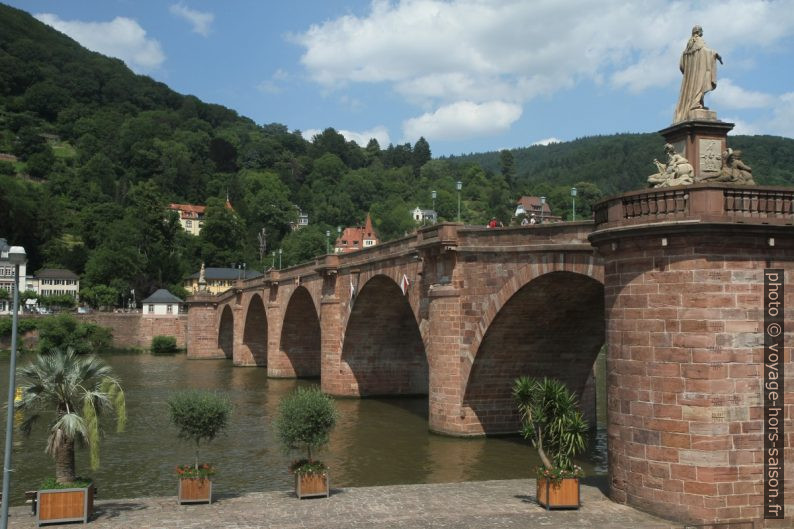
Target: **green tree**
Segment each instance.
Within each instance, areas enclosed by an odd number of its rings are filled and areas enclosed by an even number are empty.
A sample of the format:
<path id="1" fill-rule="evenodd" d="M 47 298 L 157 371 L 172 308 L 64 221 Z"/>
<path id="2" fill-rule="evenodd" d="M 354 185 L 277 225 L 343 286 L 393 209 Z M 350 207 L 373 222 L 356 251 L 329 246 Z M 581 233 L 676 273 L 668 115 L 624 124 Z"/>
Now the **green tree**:
<path id="1" fill-rule="evenodd" d="M 42 354 L 52 350 L 70 350 L 77 354 L 89 354 L 98 352 L 110 346 L 112 339 L 112 334 L 110 329 L 95 324 L 82 322 L 68 314 L 60 314 L 52 317 L 42 318 L 38 325 L 39 333 L 39 341 L 37 347 L 37 351 Z"/>
<path id="2" fill-rule="evenodd" d="M 298 387 L 295 391 L 284 397 L 280 402 L 278 415 L 276 421 L 276 427 L 280 441 L 286 450 L 305 450 L 307 455 L 305 462 L 311 466 L 313 462 L 313 454 L 329 443 L 330 433 L 336 423 L 338 415 L 333 400 L 316 387 Z"/>
<path id="3" fill-rule="evenodd" d="M 245 261 L 245 224 L 234 210 L 226 207 L 225 203 L 220 199 L 215 198 L 208 200 L 204 224 L 200 235 L 202 243 L 202 260 L 209 266 L 227 266 L 231 263 Z"/>
<path id="4" fill-rule="evenodd" d="M 540 379 L 520 376 L 514 383 L 512 392 L 521 418 L 521 431 L 525 439 L 530 439 L 538 451 L 539 456 L 545 468 L 550 470 L 554 468 L 573 472 L 573 458 L 585 450 L 588 427 L 582 416 L 573 393 L 559 380 L 547 378 Z"/>
<path id="5" fill-rule="evenodd" d="M 23 412 L 25 417 L 19 429 L 28 437 L 34 425 L 43 416 L 49 417 L 46 451 L 55 461 L 57 482 L 63 484 L 75 482 L 75 442 L 89 446 L 91 469 L 99 467 L 100 417 L 108 413 L 116 413 L 116 432 L 123 432 L 126 421 L 126 406 L 124 393 L 119 380 L 115 377 L 111 368 L 94 356 L 80 357 L 72 350 L 64 351 L 56 350 L 45 354 L 40 354 L 29 364 L 17 369 L 17 378 L 22 397 L 14 403 L 15 410 Z"/>
<path id="6" fill-rule="evenodd" d="M 500 172 L 507 183 L 512 188 L 515 184 L 515 173 L 514 158 L 512 152 L 504 148 L 499 155 Z"/>
<path id="7" fill-rule="evenodd" d="M 415 144 L 413 148 L 411 164 L 413 167 L 414 175 L 418 176 L 420 174 L 420 170 L 423 165 L 431 160 L 431 152 L 429 144 L 424 137 L 420 137 Z"/>
<path id="8" fill-rule="evenodd" d="M 332 246 L 331 251 L 333 253 L 333 247 L 337 234 L 336 229 L 331 229 L 325 225 L 320 225 L 314 224 L 290 233 L 282 240 L 281 247 L 283 252 L 282 257 L 282 262 L 283 266 L 290 266 L 311 261 L 315 257 L 326 253 L 326 245 L 327 239 L 325 233 L 327 228 L 331 233 L 330 240 Z"/>
<path id="9" fill-rule="evenodd" d="M 178 438 L 195 443 L 195 467 L 198 471 L 199 461 L 199 447 L 202 442 L 211 442 L 227 428 L 232 409 L 232 404 L 227 396 L 207 391 L 193 390 L 187 390 L 173 395 L 168 399 L 168 403 L 171 422 L 179 429 Z"/>

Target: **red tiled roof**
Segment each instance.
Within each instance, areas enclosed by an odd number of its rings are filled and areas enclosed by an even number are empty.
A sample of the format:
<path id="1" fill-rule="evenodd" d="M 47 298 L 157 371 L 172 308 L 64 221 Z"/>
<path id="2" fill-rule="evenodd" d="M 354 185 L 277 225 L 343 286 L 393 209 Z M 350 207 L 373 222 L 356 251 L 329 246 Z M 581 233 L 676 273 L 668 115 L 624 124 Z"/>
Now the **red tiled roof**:
<path id="1" fill-rule="evenodd" d="M 169 205 L 169 209 L 177 211 L 180 213 L 181 218 L 188 219 L 194 219 L 203 217 L 205 213 L 206 207 L 202 205 L 180 204 L 172 203 Z"/>
<path id="2" fill-rule="evenodd" d="M 363 240 L 374 240 L 377 245 L 379 240 L 372 226 L 371 218 L 368 214 L 364 226 L 346 227 L 335 243 L 335 248 L 341 249 L 342 253 L 358 250 L 364 247 Z"/>

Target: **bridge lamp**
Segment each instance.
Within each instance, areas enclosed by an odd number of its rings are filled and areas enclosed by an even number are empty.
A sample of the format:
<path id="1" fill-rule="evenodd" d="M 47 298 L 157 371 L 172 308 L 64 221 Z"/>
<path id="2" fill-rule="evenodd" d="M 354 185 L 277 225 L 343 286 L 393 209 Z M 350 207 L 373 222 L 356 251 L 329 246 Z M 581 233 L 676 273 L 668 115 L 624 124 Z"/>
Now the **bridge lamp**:
<path id="1" fill-rule="evenodd" d="M 577 194 L 577 189 L 573 186 L 570 191 L 570 192 L 572 199 L 572 220 L 575 221 L 576 219 L 575 205 L 575 201 Z"/>
<path id="2" fill-rule="evenodd" d="M 283 251 L 282 248 L 280 248 L 278 249 L 279 259 L 279 269 L 283 268 L 282 267 L 282 255 Z"/>
<path id="3" fill-rule="evenodd" d="M 458 211 L 457 220 L 460 224 L 461 220 L 461 199 L 462 181 L 457 181 L 456 183 L 456 187 L 458 194 Z"/>
<path id="4" fill-rule="evenodd" d="M 6 431 L 3 474 L 2 497 L 2 516 L 0 520 L 0 527 L 6 529 L 8 525 L 8 512 L 10 497 L 9 489 L 10 485 L 11 459 L 13 431 L 13 423 L 15 388 L 15 377 L 18 331 L 19 286 L 20 266 L 26 262 L 26 253 L 24 248 L 19 246 L 11 246 L 8 251 L 8 259 L 14 266 L 14 274 L 11 351 L 10 356 Z"/>
<path id="5" fill-rule="evenodd" d="M 541 217 L 540 222 L 543 223 L 543 218 L 546 200 L 546 198 L 545 196 L 541 196 L 540 198 L 541 204 Z"/>
<path id="6" fill-rule="evenodd" d="M 330 254 L 330 230 L 326 230 L 326 241 L 327 243 L 326 254 Z"/>
<path id="7" fill-rule="evenodd" d="M 434 213 L 435 211 L 435 202 L 437 197 L 437 193 L 436 190 L 432 190 L 431 192 L 432 202 L 432 206 Z"/>

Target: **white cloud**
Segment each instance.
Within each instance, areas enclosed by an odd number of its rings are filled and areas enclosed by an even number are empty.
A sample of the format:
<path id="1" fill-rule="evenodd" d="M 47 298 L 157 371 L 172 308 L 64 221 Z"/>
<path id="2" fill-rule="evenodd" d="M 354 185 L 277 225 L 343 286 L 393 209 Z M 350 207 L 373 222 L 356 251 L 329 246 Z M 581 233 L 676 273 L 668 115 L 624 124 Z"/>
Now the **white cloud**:
<path id="1" fill-rule="evenodd" d="M 764 0 L 731 0 L 709 3 L 687 0 L 675 2 L 607 0 L 600 2 L 565 0 L 550 2 L 518 0 L 373 0 L 368 12 L 361 15 L 346 15 L 317 24 L 290 38 L 304 48 L 301 60 L 311 79 L 329 90 L 341 90 L 353 83 L 386 84 L 407 101 L 425 110 L 440 109 L 464 100 L 477 105 L 497 100 L 519 105 L 541 96 L 552 97 L 585 81 L 619 91 L 640 92 L 651 88 L 675 86 L 681 78 L 676 64 L 694 23 L 704 23 L 707 44 L 728 58 L 736 48 L 756 49 L 774 46 L 794 34 L 794 10 L 789 2 L 768 2 Z M 407 122 L 409 128 L 431 120 L 434 112 Z M 484 121 L 483 134 L 491 130 Z M 478 135 L 474 127 L 465 134 Z"/>
<path id="2" fill-rule="evenodd" d="M 158 68 L 166 59 L 158 41 L 147 37 L 146 32 L 135 20 L 124 17 L 117 17 L 109 22 L 89 22 L 74 20 L 69 21 L 60 19 L 57 15 L 46 13 L 33 15 L 40 21 L 69 36 L 90 50 L 121 59 L 132 69 L 136 71 L 146 71 Z"/>
<path id="3" fill-rule="evenodd" d="M 343 130 L 337 130 L 337 132 L 343 135 L 347 141 L 355 141 L 359 146 L 364 147 L 368 144 L 371 139 L 376 139 L 381 147 L 385 147 L 391 142 L 388 130 L 383 126 L 377 126 L 366 131 L 358 132 Z M 322 133 L 323 131 L 319 129 L 309 129 L 301 132 L 304 139 L 311 141 L 314 136 Z"/>
<path id="4" fill-rule="evenodd" d="M 734 109 L 762 108 L 770 107 L 775 103 L 777 98 L 772 95 L 760 92 L 746 90 L 735 84 L 729 79 L 723 79 L 718 81 L 718 88 L 708 95 L 712 96 L 713 106 L 717 106 Z"/>
<path id="5" fill-rule="evenodd" d="M 532 143 L 531 145 L 537 145 L 546 146 L 555 143 L 561 143 L 562 140 L 559 139 L 555 137 L 549 137 Z"/>
<path id="6" fill-rule="evenodd" d="M 272 75 L 271 78 L 263 81 L 257 85 L 257 89 L 262 92 L 269 94 L 278 94 L 284 91 L 283 83 L 289 79 L 289 74 L 285 71 L 281 69 L 277 69 Z"/>
<path id="7" fill-rule="evenodd" d="M 418 117 L 409 119 L 403 122 L 403 135 L 410 140 L 415 140 L 422 136 L 430 140 L 444 140 L 461 139 L 486 135 L 492 135 L 506 131 L 522 115 L 522 109 L 520 105 L 499 101 L 494 101 L 478 104 L 471 101 L 460 101 L 442 107 L 433 112 L 426 113 Z"/>
<path id="8" fill-rule="evenodd" d="M 205 37 L 209 35 L 214 18 L 214 14 L 206 12 L 202 12 L 191 9 L 181 3 L 179 4 L 172 4 L 169 9 L 171 13 L 186 21 L 192 25 L 192 31 Z"/>

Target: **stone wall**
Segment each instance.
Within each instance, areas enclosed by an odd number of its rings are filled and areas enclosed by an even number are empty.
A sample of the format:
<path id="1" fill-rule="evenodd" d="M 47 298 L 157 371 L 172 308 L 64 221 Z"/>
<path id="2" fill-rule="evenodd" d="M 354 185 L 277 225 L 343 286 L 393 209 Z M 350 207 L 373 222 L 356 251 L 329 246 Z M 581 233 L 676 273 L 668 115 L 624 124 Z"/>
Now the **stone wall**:
<path id="1" fill-rule="evenodd" d="M 91 313 L 77 316 L 81 321 L 94 323 L 111 329 L 113 334 L 113 346 L 121 348 L 138 348 L 149 349 L 153 337 L 159 335 L 172 336 L 176 338 L 177 347 L 182 348 L 186 347 L 187 323 L 187 315 L 183 315 L 164 317 L 156 317 L 144 316 L 139 313 L 127 313 L 93 312 Z"/>

